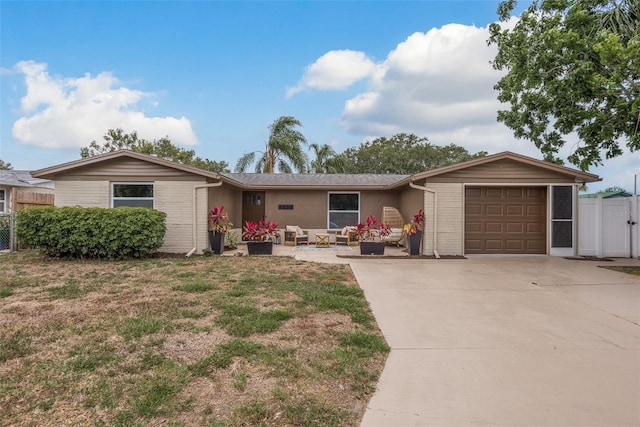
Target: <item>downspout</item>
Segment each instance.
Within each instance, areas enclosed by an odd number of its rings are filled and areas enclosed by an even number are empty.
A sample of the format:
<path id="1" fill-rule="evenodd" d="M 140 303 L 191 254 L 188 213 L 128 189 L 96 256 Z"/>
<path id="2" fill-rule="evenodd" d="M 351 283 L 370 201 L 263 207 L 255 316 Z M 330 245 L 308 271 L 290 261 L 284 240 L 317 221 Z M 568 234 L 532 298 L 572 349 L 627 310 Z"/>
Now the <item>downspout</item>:
<path id="1" fill-rule="evenodd" d="M 434 245 L 433 249 L 434 255 L 437 259 L 440 259 L 440 256 L 437 250 L 437 246 L 438 240 L 437 241 L 438 229 L 438 217 L 437 213 L 438 209 L 438 205 L 437 192 L 433 190 L 426 187 L 415 184 L 413 182 L 409 182 L 410 187 L 416 189 L 429 192 L 429 193 L 433 194 L 434 198 L 434 213 L 433 211 L 434 218 L 433 237 Z"/>
<path id="2" fill-rule="evenodd" d="M 218 182 L 194 186 L 193 190 L 192 203 L 192 241 L 193 247 L 184 257 L 190 257 L 197 250 L 196 246 L 197 236 L 197 215 L 196 208 L 197 204 L 196 200 L 197 190 L 203 188 L 218 187 L 222 185 L 222 181 Z"/>

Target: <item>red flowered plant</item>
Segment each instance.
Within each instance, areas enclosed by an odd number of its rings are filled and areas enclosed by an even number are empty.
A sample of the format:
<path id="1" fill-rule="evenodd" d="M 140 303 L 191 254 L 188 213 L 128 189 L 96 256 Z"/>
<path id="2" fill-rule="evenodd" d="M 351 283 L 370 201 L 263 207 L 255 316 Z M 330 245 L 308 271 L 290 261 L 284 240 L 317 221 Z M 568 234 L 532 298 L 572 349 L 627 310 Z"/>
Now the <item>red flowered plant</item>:
<path id="1" fill-rule="evenodd" d="M 391 234 L 391 228 L 387 225 L 382 222 L 378 222 L 377 218 L 370 214 L 367 218 L 366 223 L 357 223 L 355 231 L 356 232 L 360 241 L 379 241 L 383 237 L 387 236 Z"/>
<path id="2" fill-rule="evenodd" d="M 233 225 L 230 221 L 227 213 L 223 212 L 224 206 L 215 207 L 210 211 L 209 218 L 209 230 L 219 233 L 226 233 Z"/>
<path id="3" fill-rule="evenodd" d="M 423 228 L 425 216 L 423 211 L 424 210 L 420 209 L 417 214 L 413 216 L 411 222 L 407 224 L 405 224 L 403 228 L 405 233 L 409 235 L 414 234 L 419 230 L 422 230 Z"/>
<path id="4" fill-rule="evenodd" d="M 262 219 L 257 223 L 249 221 L 246 222 L 243 228 L 243 240 L 254 241 L 270 241 L 274 239 L 278 234 L 278 227 L 277 222 L 273 221 L 270 222 Z"/>

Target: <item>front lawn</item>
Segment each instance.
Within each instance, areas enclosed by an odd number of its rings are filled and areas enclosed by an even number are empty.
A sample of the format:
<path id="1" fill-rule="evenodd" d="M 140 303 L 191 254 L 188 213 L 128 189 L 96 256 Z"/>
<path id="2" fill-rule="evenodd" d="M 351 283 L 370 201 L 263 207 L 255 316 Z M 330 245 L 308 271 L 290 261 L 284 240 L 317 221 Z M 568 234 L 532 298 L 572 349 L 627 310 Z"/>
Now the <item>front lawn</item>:
<path id="1" fill-rule="evenodd" d="M 358 426 L 389 351 L 349 266 L 303 262 L 287 257 L 213 257 L 165 258 L 120 262 L 52 260 L 32 250 L 0 256 L 0 425 L 229 426 Z"/>

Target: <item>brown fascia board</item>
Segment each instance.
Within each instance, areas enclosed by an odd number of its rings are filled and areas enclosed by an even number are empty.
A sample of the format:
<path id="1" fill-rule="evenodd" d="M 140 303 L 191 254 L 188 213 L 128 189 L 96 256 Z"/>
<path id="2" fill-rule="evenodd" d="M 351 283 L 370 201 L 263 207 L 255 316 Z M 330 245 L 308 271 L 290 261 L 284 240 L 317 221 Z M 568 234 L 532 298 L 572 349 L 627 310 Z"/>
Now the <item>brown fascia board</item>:
<path id="1" fill-rule="evenodd" d="M 41 169 L 31 172 L 31 177 L 38 178 L 53 179 L 52 177 L 57 174 L 68 172 L 74 169 L 87 166 L 109 160 L 116 159 L 122 157 L 128 157 L 168 167 L 197 175 L 220 180 L 221 176 L 217 173 L 208 171 L 198 168 L 181 164 L 176 162 L 156 157 L 127 150 L 118 150 L 112 152 L 101 154 L 94 156 L 65 163 L 47 168 Z"/>
<path id="2" fill-rule="evenodd" d="M 347 184 L 311 185 L 283 184 L 254 184 L 234 179 L 226 174 L 221 174 L 221 180 L 226 183 L 235 186 L 244 190 L 309 190 L 340 191 L 360 191 L 371 190 L 375 191 L 380 190 L 391 190 L 408 184 L 410 180 L 410 176 L 389 184 L 381 185 Z"/>
<path id="3" fill-rule="evenodd" d="M 508 159 L 517 161 L 534 166 L 543 168 L 567 175 L 572 175 L 576 177 L 576 181 L 583 182 L 593 182 L 603 180 L 599 176 L 586 172 L 551 163 L 508 151 L 503 152 L 447 166 L 416 174 L 411 177 L 412 182 L 448 173 L 454 171 L 493 162 L 499 160 Z"/>
<path id="4" fill-rule="evenodd" d="M 259 185 L 242 183 L 222 176 L 222 181 L 240 188 L 244 190 L 310 190 L 341 191 L 347 191 L 382 190 L 390 190 L 401 186 L 396 183 L 389 185 L 364 186 L 360 185 L 343 185 L 339 186 L 333 185 L 320 186 L 298 185 L 293 184 L 291 185 Z M 402 180 L 407 181 L 407 185 L 409 180 Z"/>

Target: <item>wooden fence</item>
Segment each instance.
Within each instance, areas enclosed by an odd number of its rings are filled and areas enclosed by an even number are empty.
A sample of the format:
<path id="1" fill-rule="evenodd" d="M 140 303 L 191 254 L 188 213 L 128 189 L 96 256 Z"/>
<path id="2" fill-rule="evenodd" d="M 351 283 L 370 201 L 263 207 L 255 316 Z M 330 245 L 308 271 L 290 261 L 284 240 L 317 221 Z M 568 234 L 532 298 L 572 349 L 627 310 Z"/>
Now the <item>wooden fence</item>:
<path id="1" fill-rule="evenodd" d="M 12 211 L 16 212 L 30 207 L 50 205 L 54 205 L 54 194 L 40 193 L 23 191 L 13 188 L 11 200 L 12 206 Z"/>

